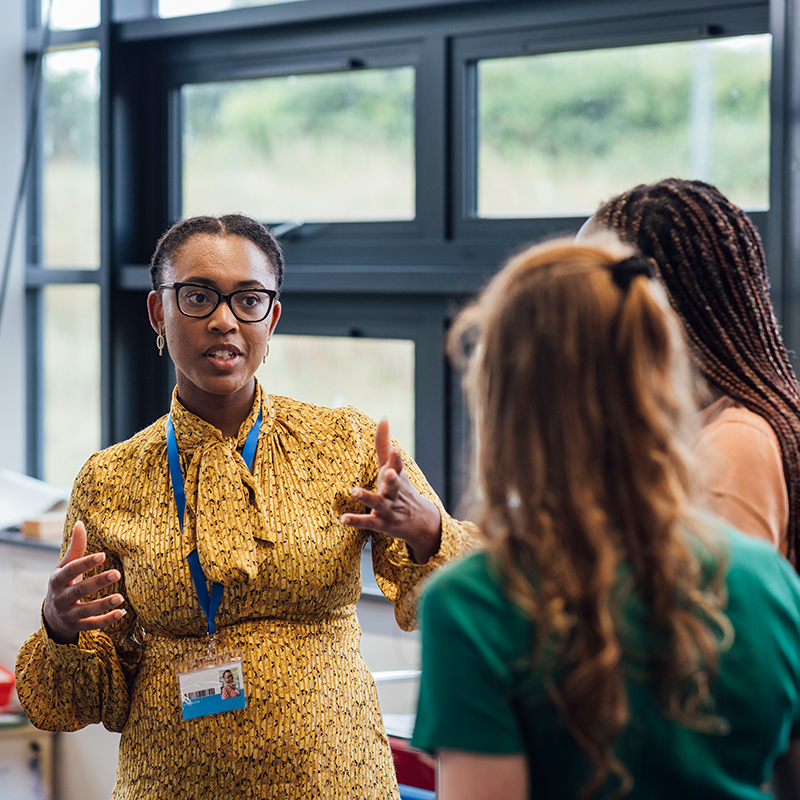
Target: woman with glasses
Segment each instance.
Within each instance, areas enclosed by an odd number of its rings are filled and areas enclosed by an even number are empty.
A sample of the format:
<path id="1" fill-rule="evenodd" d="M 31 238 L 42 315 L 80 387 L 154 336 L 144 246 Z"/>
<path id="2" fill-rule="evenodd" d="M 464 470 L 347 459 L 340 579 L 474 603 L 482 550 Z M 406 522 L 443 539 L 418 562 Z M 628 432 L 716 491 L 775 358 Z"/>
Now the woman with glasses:
<path id="1" fill-rule="evenodd" d="M 489 547 L 432 577 L 422 601 L 422 676 L 414 743 L 439 755 L 439 800 L 493 800 L 625 798 L 635 800 L 800 798 L 800 578 L 772 546 L 692 510 L 689 446 L 696 421 L 689 364 L 679 322 L 650 271 L 650 264 L 617 241 L 602 243 L 556 242 L 520 253 L 496 276 L 474 306 L 465 311 L 452 329 L 453 350 L 471 347 L 466 383 L 477 431 L 477 516 Z"/>
<path id="2" fill-rule="evenodd" d="M 176 366 L 177 384 L 169 414 L 130 439 L 93 456 L 78 476 L 69 508 L 63 559 L 50 581 L 41 628 L 19 651 L 17 675 L 19 697 L 34 725 L 53 730 L 74 730 L 96 721 L 122 734 L 114 798 L 397 798 L 398 790 L 373 682 L 360 654 L 355 604 L 359 598 L 361 551 L 370 538 L 376 579 L 404 629 L 413 627 L 416 587 L 422 579 L 469 544 L 470 530 L 449 517 L 415 464 L 390 440 L 386 421 L 377 424 L 353 408 L 328 409 L 269 394 L 254 379 L 279 318 L 284 259 L 277 243 L 260 223 L 240 215 L 192 218 L 176 224 L 160 239 L 152 260 L 148 310 L 160 353 L 166 346 Z M 239 670 L 240 694 L 221 699 L 219 674 Z"/>

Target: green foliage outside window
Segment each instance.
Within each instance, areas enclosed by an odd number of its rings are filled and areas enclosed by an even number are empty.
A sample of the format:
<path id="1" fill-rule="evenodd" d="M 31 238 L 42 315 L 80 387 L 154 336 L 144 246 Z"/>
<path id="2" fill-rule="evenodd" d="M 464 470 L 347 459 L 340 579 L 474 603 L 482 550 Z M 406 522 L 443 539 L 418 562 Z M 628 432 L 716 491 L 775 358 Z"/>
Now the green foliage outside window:
<path id="1" fill-rule="evenodd" d="M 99 51 L 95 48 L 54 52 L 47 55 L 44 66 L 42 143 L 43 147 L 43 262 L 50 268 L 70 267 L 90 269 L 99 267 L 99 217 L 100 213 L 99 150 Z"/>
<path id="2" fill-rule="evenodd" d="M 368 70 L 189 85 L 183 88 L 184 137 L 183 190 L 183 215 L 220 212 L 236 208 L 266 221 L 296 219 L 332 221 L 414 218 L 414 70 L 409 67 L 383 70 Z"/>
<path id="3" fill-rule="evenodd" d="M 479 61 L 479 211 L 490 216 L 504 216 L 591 212 L 603 198 L 636 184 L 674 175 L 711 180 L 741 204 L 750 207 L 766 206 L 768 195 L 770 44 L 768 35 L 715 42 L 677 43 Z M 693 174 L 692 148 L 704 146 L 709 150 L 703 174 Z M 709 120 L 705 128 L 697 128 L 704 115 Z"/>

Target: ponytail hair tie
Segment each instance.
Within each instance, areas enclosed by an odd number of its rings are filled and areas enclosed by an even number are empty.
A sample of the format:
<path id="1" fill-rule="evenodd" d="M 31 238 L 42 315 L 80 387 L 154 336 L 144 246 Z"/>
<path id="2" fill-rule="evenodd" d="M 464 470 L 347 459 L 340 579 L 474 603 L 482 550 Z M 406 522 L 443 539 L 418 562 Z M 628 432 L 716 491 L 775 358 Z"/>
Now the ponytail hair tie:
<path id="1" fill-rule="evenodd" d="M 641 256 L 632 256 L 613 265 L 610 268 L 612 279 L 615 285 L 623 291 L 627 292 L 633 279 L 640 275 L 649 278 L 653 278 L 653 271 L 650 261 Z"/>

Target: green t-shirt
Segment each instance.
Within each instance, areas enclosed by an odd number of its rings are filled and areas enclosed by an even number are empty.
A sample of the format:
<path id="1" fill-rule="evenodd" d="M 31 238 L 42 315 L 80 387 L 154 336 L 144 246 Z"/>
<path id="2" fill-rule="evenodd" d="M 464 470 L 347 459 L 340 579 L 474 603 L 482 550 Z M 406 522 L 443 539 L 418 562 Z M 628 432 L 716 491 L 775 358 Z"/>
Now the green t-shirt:
<path id="1" fill-rule="evenodd" d="M 728 606 L 725 612 L 736 630 L 733 646 L 720 656 L 718 677 L 711 689 L 717 714 L 730 722 L 730 731 L 721 736 L 686 729 L 665 716 L 648 681 L 627 680 L 631 720 L 615 742 L 615 753 L 635 779 L 629 800 L 696 800 L 770 798 L 767 786 L 775 758 L 786 749 L 790 738 L 800 738 L 800 580 L 787 561 L 764 542 L 727 528 L 721 530 L 727 561 Z M 443 748 L 490 754 L 525 753 L 528 763 L 532 798 L 574 798 L 592 773 L 591 764 L 562 722 L 553 704 L 546 697 L 539 674 L 526 665 L 532 649 L 532 626 L 503 594 L 501 579 L 491 567 L 485 553 L 477 553 L 439 572 L 429 583 L 422 602 L 422 677 L 413 745 L 432 752 Z M 623 607 L 625 625 L 636 643 L 650 639 L 641 605 L 635 597 Z M 618 783 L 610 778 L 609 789 Z"/>

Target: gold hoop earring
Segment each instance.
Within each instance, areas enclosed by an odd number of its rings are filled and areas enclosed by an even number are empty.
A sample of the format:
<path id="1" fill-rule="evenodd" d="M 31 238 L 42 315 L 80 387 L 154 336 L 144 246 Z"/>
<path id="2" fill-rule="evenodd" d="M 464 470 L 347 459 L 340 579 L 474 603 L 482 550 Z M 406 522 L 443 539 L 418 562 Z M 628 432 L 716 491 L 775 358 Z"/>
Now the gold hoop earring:
<path id="1" fill-rule="evenodd" d="M 267 342 L 266 349 L 265 353 L 263 357 L 262 362 L 264 364 L 266 363 L 266 359 L 269 353 L 269 342 Z"/>
<path id="2" fill-rule="evenodd" d="M 165 345 L 165 338 L 162 331 L 159 331 L 156 340 L 156 344 L 159 352 L 159 356 L 163 356 L 163 352 Z"/>

